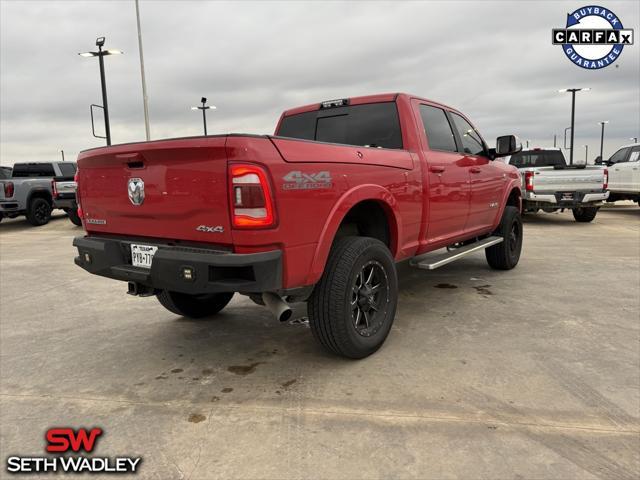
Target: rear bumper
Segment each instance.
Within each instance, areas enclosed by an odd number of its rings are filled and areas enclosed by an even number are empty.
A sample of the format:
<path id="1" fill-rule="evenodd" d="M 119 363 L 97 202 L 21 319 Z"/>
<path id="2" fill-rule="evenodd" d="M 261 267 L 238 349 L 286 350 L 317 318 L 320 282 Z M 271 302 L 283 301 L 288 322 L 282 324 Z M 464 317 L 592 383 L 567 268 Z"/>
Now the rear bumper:
<path id="1" fill-rule="evenodd" d="M 70 209 L 74 210 L 77 209 L 77 203 L 74 195 L 70 198 L 59 197 L 54 200 L 54 208 L 65 209 L 63 210 Z"/>
<path id="2" fill-rule="evenodd" d="M 251 254 L 235 254 L 220 250 L 177 246 L 159 244 L 152 241 L 134 241 L 97 237 L 76 237 L 73 242 L 79 254 L 74 260 L 77 265 L 91 273 L 118 280 L 137 283 L 156 289 L 163 289 L 190 294 L 225 292 L 257 293 L 280 290 L 282 286 L 282 252 L 278 250 Z M 131 243 L 139 243 L 158 246 L 150 269 L 131 266 Z M 188 280 L 183 277 L 183 271 L 187 267 L 193 272 L 192 279 Z"/>
<path id="3" fill-rule="evenodd" d="M 558 192 L 546 194 L 540 194 L 532 192 L 526 192 L 523 199 L 526 204 L 540 206 L 551 206 L 561 208 L 572 208 L 582 206 L 586 204 L 596 204 L 605 200 L 609 197 L 609 191 L 602 192 L 570 192 L 574 198 L 568 200 L 564 198 L 564 192 Z"/>
<path id="4" fill-rule="evenodd" d="M 8 201 L 4 202 L 0 202 L 0 213 L 11 214 L 16 214 L 20 212 L 19 205 L 16 201 Z"/>

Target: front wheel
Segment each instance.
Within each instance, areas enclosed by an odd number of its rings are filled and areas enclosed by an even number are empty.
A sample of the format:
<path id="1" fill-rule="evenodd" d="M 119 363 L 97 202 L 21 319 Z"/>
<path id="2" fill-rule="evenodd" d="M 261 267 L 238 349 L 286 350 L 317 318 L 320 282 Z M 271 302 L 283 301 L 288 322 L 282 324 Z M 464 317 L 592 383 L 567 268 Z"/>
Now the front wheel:
<path id="1" fill-rule="evenodd" d="M 156 295 L 160 303 L 168 310 L 175 314 L 190 318 L 197 319 L 214 315 L 221 311 L 230 301 L 234 294 L 233 292 L 227 293 L 220 293 L 193 295 L 165 290 Z"/>
<path id="2" fill-rule="evenodd" d="M 502 218 L 500 225 L 494 234 L 503 237 L 503 241 L 486 249 L 485 250 L 486 259 L 491 268 L 502 270 L 509 270 L 515 267 L 519 260 L 521 252 L 523 239 L 523 229 L 521 217 L 518 208 L 511 206 L 506 206 Z"/>
<path id="3" fill-rule="evenodd" d="M 572 210 L 573 215 L 575 220 L 578 222 L 586 223 L 591 222 L 595 218 L 597 213 L 599 209 L 598 207 L 579 207 Z"/>
<path id="4" fill-rule="evenodd" d="M 367 237 L 344 237 L 337 240 L 332 248 L 323 274 L 320 281 L 316 286 L 308 302 L 308 311 L 310 327 L 315 338 L 329 352 L 349 358 L 359 359 L 370 355 L 379 349 L 386 339 L 394 320 L 397 303 L 398 288 L 397 275 L 394 260 L 388 248 L 379 240 Z"/>

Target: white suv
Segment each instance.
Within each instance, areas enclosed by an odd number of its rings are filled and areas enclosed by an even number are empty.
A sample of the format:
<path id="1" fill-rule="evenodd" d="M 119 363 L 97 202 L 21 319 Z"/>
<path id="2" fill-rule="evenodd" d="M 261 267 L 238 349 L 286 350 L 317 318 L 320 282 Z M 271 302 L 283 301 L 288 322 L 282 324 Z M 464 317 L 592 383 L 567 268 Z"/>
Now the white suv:
<path id="1" fill-rule="evenodd" d="M 637 143 L 629 145 L 623 146 L 610 157 L 606 162 L 608 167 L 609 175 L 608 187 L 610 194 L 608 201 L 613 202 L 619 200 L 631 200 L 640 203 L 640 143 Z"/>

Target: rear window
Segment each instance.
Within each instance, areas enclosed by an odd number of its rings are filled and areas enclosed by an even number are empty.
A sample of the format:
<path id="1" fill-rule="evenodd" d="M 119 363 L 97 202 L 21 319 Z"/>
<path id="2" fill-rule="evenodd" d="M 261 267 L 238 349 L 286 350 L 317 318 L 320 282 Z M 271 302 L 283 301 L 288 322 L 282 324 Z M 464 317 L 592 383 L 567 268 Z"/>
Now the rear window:
<path id="1" fill-rule="evenodd" d="M 13 168 L 12 177 L 16 178 L 23 177 L 51 177 L 55 176 L 53 165 L 50 163 L 44 163 L 40 164 L 34 163 L 30 163 L 28 164 L 15 164 Z"/>
<path id="2" fill-rule="evenodd" d="M 395 102 L 378 103 L 330 108 L 288 116 L 283 119 L 277 135 L 285 137 L 351 145 L 397 149 L 403 149 L 401 132 L 397 109 Z"/>
<path id="3" fill-rule="evenodd" d="M 67 177 L 72 177 L 74 176 L 76 172 L 76 168 L 75 164 L 71 163 L 59 163 L 58 166 L 61 172 L 62 176 Z"/>
<path id="4" fill-rule="evenodd" d="M 0 167 L 0 179 L 6 179 L 11 178 L 12 171 L 11 168 L 4 167 Z"/>
<path id="5" fill-rule="evenodd" d="M 561 151 L 555 150 L 543 150 L 537 151 L 524 151 L 512 155 L 509 163 L 519 168 L 535 167 L 556 166 L 564 167 L 566 164 L 564 157 Z"/>

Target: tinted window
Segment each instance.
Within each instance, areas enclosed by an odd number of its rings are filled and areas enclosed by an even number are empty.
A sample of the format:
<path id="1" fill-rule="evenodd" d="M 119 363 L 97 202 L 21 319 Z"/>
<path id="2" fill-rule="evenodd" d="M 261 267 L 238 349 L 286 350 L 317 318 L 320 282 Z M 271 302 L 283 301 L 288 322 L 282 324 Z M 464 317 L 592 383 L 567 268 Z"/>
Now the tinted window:
<path id="1" fill-rule="evenodd" d="M 442 150 L 456 152 L 456 145 L 454 135 L 450 124 L 443 109 L 425 105 L 420 105 L 420 112 L 423 124 L 430 149 L 437 150 Z"/>
<path id="2" fill-rule="evenodd" d="M 71 177 L 75 176 L 76 168 L 75 164 L 71 163 L 59 163 L 58 166 L 61 172 L 62 176 L 67 177 Z"/>
<path id="3" fill-rule="evenodd" d="M 613 163 L 617 163 L 624 162 L 629 151 L 629 147 L 625 148 L 623 148 L 617 151 L 609 160 L 609 162 Z"/>
<path id="4" fill-rule="evenodd" d="M 11 168 L 5 167 L 0 167 L 0 179 L 6 179 L 11 178 L 12 171 Z"/>
<path id="5" fill-rule="evenodd" d="M 287 137 L 361 146 L 378 147 L 398 149 L 402 149 L 402 140 L 398 114 L 395 102 L 384 102 L 351 106 L 337 107 L 287 116 L 282 121 L 278 135 Z"/>
<path id="6" fill-rule="evenodd" d="M 535 150 L 533 151 L 523 151 L 512 155 L 509 163 L 519 168 L 554 166 L 567 166 L 562 152 L 558 150 Z"/>
<path id="7" fill-rule="evenodd" d="M 463 152 L 466 153 L 476 155 L 483 155 L 485 152 L 484 143 L 478 132 L 462 117 L 452 112 L 452 117 L 456 128 L 462 141 Z"/>
<path id="8" fill-rule="evenodd" d="M 53 166 L 51 163 L 29 163 L 27 164 L 16 164 L 13 169 L 12 176 L 15 177 L 51 177 L 55 176 Z"/>

